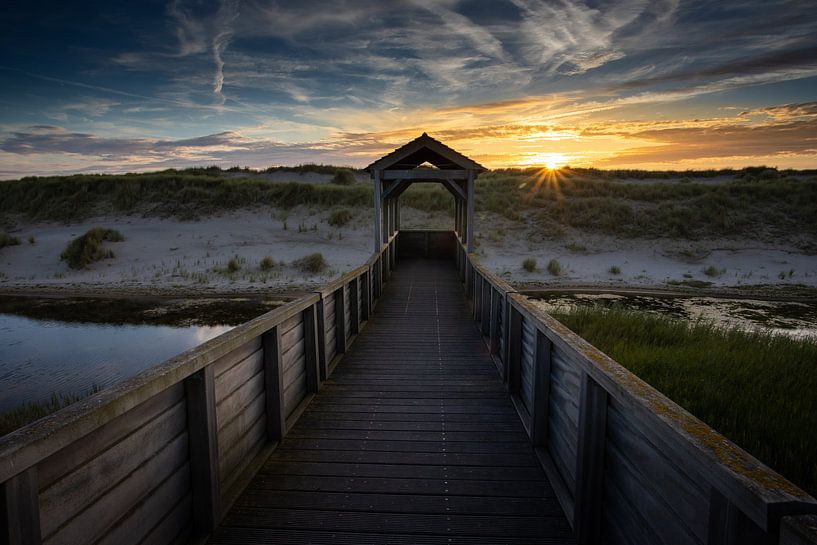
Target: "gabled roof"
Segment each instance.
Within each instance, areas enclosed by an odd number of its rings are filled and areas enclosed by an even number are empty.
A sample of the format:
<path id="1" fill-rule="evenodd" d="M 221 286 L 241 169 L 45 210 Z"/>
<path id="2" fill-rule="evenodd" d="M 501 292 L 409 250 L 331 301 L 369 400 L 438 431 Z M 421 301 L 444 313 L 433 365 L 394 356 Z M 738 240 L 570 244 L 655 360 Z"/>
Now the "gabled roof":
<path id="1" fill-rule="evenodd" d="M 371 173 L 375 170 L 409 170 L 427 162 L 442 170 L 469 170 L 486 171 L 486 168 L 428 135 L 424 132 L 422 135 L 371 164 L 364 169 Z"/>

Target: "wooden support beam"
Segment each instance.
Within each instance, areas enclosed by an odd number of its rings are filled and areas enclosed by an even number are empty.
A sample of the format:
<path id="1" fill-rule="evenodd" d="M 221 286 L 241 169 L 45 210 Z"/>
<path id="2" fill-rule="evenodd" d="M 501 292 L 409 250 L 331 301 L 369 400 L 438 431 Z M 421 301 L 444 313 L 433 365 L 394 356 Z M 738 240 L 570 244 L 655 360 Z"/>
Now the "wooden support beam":
<path id="1" fill-rule="evenodd" d="M 336 350 L 338 354 L 342 354 L 346 352 L 347 348 L 347 338 L 346 333 L 347 329 L 345 308 L 346 302 L 345 291 L 343 286 L 342 286 L 336 290 L 334 295 L 335 301 Z"/>
<path id="2" fill-rule="evenodd" d="M 325 306 L 323 295 L 315 305 L 317 341 L 318 363 L 319 375 L 321 380 L 325 380 L 327 375 L 329 362 L 327 361 L 326 344 L 325 345 L 326 329 Z M 306 333 L 306 322 L 304 322 L 304 330 Z"/>
<path id="3" fill-rule="evenodd" d="M 324 339 L 318 337 L 318 329 L 316 304 L 306 308 L 303 312 L 304 340 L 307 390 L 310 393 L 317 393 L 320 387 L 321 382 L 327 375 L 327 371 L 326 367 L 329 362 L 325 362 L 325 365 L 320 365 L 319 352 L 319 344 L 324 343 Z"/>
<path id="4" fill-rule="evenodd" d="M 371 271 L 367 269 L 361 276 L 361 294 L 362 298 L 361 313 L 361 321 L 368 321 L 371 310 L 371 289 L 370 287 Z"/>
<path id="5" fill-rule="evenodd" d="M 284 387 L 281 338 L 280 326 L 276 326 L 262 335 L 262 343 L 265 385 L 266 423 L 268 440 L 272 442 L 280 442 L 286 434 L 286 413 L 284 403 Z"/>
<path id="6" fill-rule="evenodd" d="M 218 526 L 221 516 L 221 500 L 219 470 L 218 435 L 215 404 L 214 371 L 212 363 L 184 380 L 187 411 L 187 418 L 191 479 L 192 517 L 192 535 L 199 538 L 207 535 Z"/>
<path id="7" fill-rule="evenodd" d="M 449 191 L 454 197 L 464 201 L 467 197 L 466 193 L 459 184 L 452 179 L 446 179 L 442 181 L 443 184 Z"/>
<path id="8" fill-rule="evenodd" d="M 717 490 L 713 487 L 710 491 L 709 502 L 709 518 L 707 540 L 707 545 L 767 545 L 775 541 L 755 524 L 741 511 Z"/>
<path id="9" fill-rule="evenodd" d="M 574 518 L 573 526 L 578 545 L 601 544 L 604 490 L 604 461 L 606 438 L 606 422 L 608 399 L 608 393 L 586 373 L 582 372 L 579 406 L 578 437 Z"/>
<path id="10" fill-rule="evenodd" d="M 357 335 L 360 331 L 360 284 L 362 276 L 358 276 L 350 281 L 349 286 L 350 314 L 351 319 L 350 326 L 350 331 L 352 335 Z"/>
<path id="11" fill-rule="evenodd" d="M 552 342 L 540 330 L 534 329 L 535 339 L 533 359 L 534 363 L 533 400 L 533 407 L 531 417 L 531 441 L 535 447 L 545 447 L 547 442 L 549 411 L 549 399 L 551 370 Z"/>
<path id="12" fill-rule="evenodd" d="M 499 355 L 500 343 L 501 324 L 499 318 L 502 303 L 500 291 L 491 288 L 492 297 L 491 295 L 490 328 L 489 337 L 490 341 L 489 348 L 491 355 Z M 507 377 L 503 376 L 504 380 Z"/>
<path id="13" fill-rule="evenodd" d="M 492 289 L 490 282 L 486 280 L 482 282 L 481 309 L 482 313 L 480 319 L 480 330 L 483 337 L 489 336 L 490 330 L 490 317 L 492 305 L 491 299 Z"/>
<path id="14" fill-rule="evenodd" d="M 42 542 L 39 512 L 38 485 L 38 473 L 35 465 L 18 474 L 0 485 L 0 542 L 4 545 L 38 545 Z"/>
<path id="15" fill-rule="evenodd" d="M 475 187 L 475 175 L 474 171 L 470 170 L 468 171 L 467 186 L 467 195 L 466 202 L 467 210 L 466 214 L 467 218 L 466 221 L 467 225 L 466 230 L 466 242 L 467 250 L 469 254 L 475 250 L 474 243 L 474 209 Z"/>
<path id="16" fill-rule="evenodd" d="M 382 171 L 382 178 L 384 181 L 397 180 L 408 180 L 419 181 L 423 180 L 430 181 L 439 181 L 449 179 L 467 179 L 469 171 L 465 170 L 421 169 L 412 169 L 408 170 L 386 170 Z"/>
<path id="17" fill-rule="evenodd" d="M 508 314 L 506 345 L 507 351 L 507 356 L 505 363 L 506 376 L 508 381 L 508 388 L 511 394 L 518 394 L 520 387 L 521 375 L 520 377 L 522 330 L 522 316 L 520 312 L 515 309 L 511 303 L 507 304 Z"/>
<path id="18" fill-rule="evenodd" d="M 387 186 L 382 195 L 383 200 L 389 199 L 393 199 L 399 196 L 407 187 L 411 185 L 411 182 L 404 180 L 395 180 Z"/>
<path id="19" fill-rule="evenodd" d="M 382 196 L 382 189 L 381 174 L 379 170 L 373 171 L 374 193 L 374 251 L 377 252 L 382 244 L 382 214 L 381 210 Z"/>

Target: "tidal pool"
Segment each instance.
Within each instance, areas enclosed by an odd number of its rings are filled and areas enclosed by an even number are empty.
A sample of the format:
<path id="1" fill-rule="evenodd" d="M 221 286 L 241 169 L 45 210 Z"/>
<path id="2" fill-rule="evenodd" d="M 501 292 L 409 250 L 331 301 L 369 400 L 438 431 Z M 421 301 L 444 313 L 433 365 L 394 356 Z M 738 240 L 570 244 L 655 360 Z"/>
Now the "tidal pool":
<path id="1" fill-rule="evenodd" d="M 124 299 L 0 297 L 0 412 L 15 408 L 23 403 L 44 401 L 53 394 L 82 395 L 96 388 L 103 388 L 136 374 L 184 351 L 194 347 L 282 304 L 280 300 L 243 298 L 198 299 Z"/>
<path id="2" fill-rule="evenodd" d="M 551 311 L 577 306 L 592 306 L 615 307 L 672 316 L 676 318 L 693 321 L 702 320 L 711 322 L 721 326 L 774 332 L 797 338 L 817 338 L 817 301 L 777 301 L 731 298 L 680 296 L 660 296 L 650 295 L 598 293 L 539 293 L 534 295 L 528 294 L 535 303 L 546 311 Z"/>

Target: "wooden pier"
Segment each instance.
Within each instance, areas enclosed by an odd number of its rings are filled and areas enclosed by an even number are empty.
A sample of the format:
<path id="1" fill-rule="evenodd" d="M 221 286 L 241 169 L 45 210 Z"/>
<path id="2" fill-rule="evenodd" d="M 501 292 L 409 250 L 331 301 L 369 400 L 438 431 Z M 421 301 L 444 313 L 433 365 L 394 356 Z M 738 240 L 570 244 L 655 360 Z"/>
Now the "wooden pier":
<path id="1" fill-rule="evenodd" d="M 369 324 L 317 396 L 233 506 L 210 542 L 216 544 L 261 543 L 416 543 L 527 544 L 572 542 L 572 531 L 538 461 L 530 441 L 470 314 L 451 260 L 412 259 L 397 268 Z"/>

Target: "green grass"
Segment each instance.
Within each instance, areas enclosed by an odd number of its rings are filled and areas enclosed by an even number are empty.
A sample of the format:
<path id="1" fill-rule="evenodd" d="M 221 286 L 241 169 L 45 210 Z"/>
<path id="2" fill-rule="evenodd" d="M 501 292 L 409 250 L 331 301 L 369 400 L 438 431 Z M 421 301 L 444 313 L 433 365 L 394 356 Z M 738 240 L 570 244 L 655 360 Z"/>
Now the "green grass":
<path id="1" fill-rule="evenodd" d="M 235 256 L 228 261 L 226 269 L 228 273 L 234 273 L 241 269 L 241 261 L 239 257 Z"/>
<path id="2" fill-rule="evenodd" d="M 118 230 L 95 227 L 70 242 L 60 256 L 61 260 L 66 261 L 69 267 L 73 269 L 83 269 L 92 263 L 105 259 L 115 257 L 112 251 L 103 247 L 102 241 L 119 242 L 125 239 Z"/>
<path id="3" fill-rule="evenodd" d="M 817 402 L 817 342 L 810 340 L 795 340 L 784 336 L 725 329 L 704 322 L 692 323 L 636 311 L 585 307 L 553 313 L 556 318 L 650 384 L 759 459 L 813 495 L 817 495 Z"/>
<path id="4" fill-rule="evenodd" d="M 562 267 L 559 261 L 555 259 L 551 259 L 547 265 L 547 270 L 551 275 L 555 276 L 559 276 L 562 271 Z"/>
<path id="5" fill-rule="evenodd" d="M 619 266 L 612 266 L 608 269 L 608 273 L 613 275 L 617 275 L 621 274 L 621 270 Z"/>
<path id="6" fill-rule="evenodd" d="M 321 253 L 312 253 L 292 262 L 292 264 L 295 268 L 304 273 L 316 274 L 322 272 L 328 268 L 328 264 Z"/>
<path id="7" fill-rule="evenodd" d="M 534 258 L 525 258 L 522 263 L 522 268 L 528 272 L 534 272 L 537 267 L 537 260 Z"/>
<path id="8" fill-rule="evenodd" d="M 20 245 L 19 239 L 8 234 L 4 232 L 0 231 L 0 249 L 9 246 Z"/>
<path id="9" fill-rule="evenodd" d="M 329 225 L 340 227 L 345 226 L 352 218 L 352 212 L 347 209 L 339 209 L 331 211 L 328 221 Z"/>
<path id="10" fill-rule="evenodd" d="M 795 244 L 809 244 L 803 236 L 817 237 L 817 171 L 780 171 L 763 167 L 753 167 L 741 170 L 669 172 L 611 171 L 566 168 L 559 171 L 556 183 L 536 183 L 540 175 L 538 170 L 494 170 L 477 178 L 475 211 L 495 213 L 514 221 L 525 221 L 534 227 L 533 238 L 554 239 L 564 237 L 570 229 L 634 238 L 672 237 L 695 240 L 709 237 L 736 236 L 773 240 L 795 235 Z M 29 178 L 4 182 L 0 197 L 0 218 L 22 215 L 29 220 L 76 221 L 97 214 L 126 212 L 154 216 L 192 219 L 235 209 L 268 206 L 287 208 L 302 205 L 321 207 L 372 207 L 372 184 L 315 184 L 267 181 L 248 169 L 234 168 L 227 172 L 215 167 L 136 174 Z M 402 205 L 429 212 L 453 212 L 454 200 L 439 184 L 414 184 L 401 197 Z M 352 174 L 351 170 L 324 165 L 303 165 L 299 167 L 276 167 L 270 171 L 312 172 L 341 177 Z M 651 179 L 653 183 L 623 183 L 621 179 Z M 701 183 L 714 176 L 731 176 L 717 183 Z M 683 177 L 689 179 L 685 184 L 669 180 Z"/>
<path id="11" fill-rule="evenodd" d="M 98 386 L 94 385 L 89 392 L 82 394 L 53 394 L 49 400 L 44 402 L 29 402 L 8 411 L 0 413 L 0 436 L 5 435 L 30 423 L 70 405 L 101 390 Z"/>

